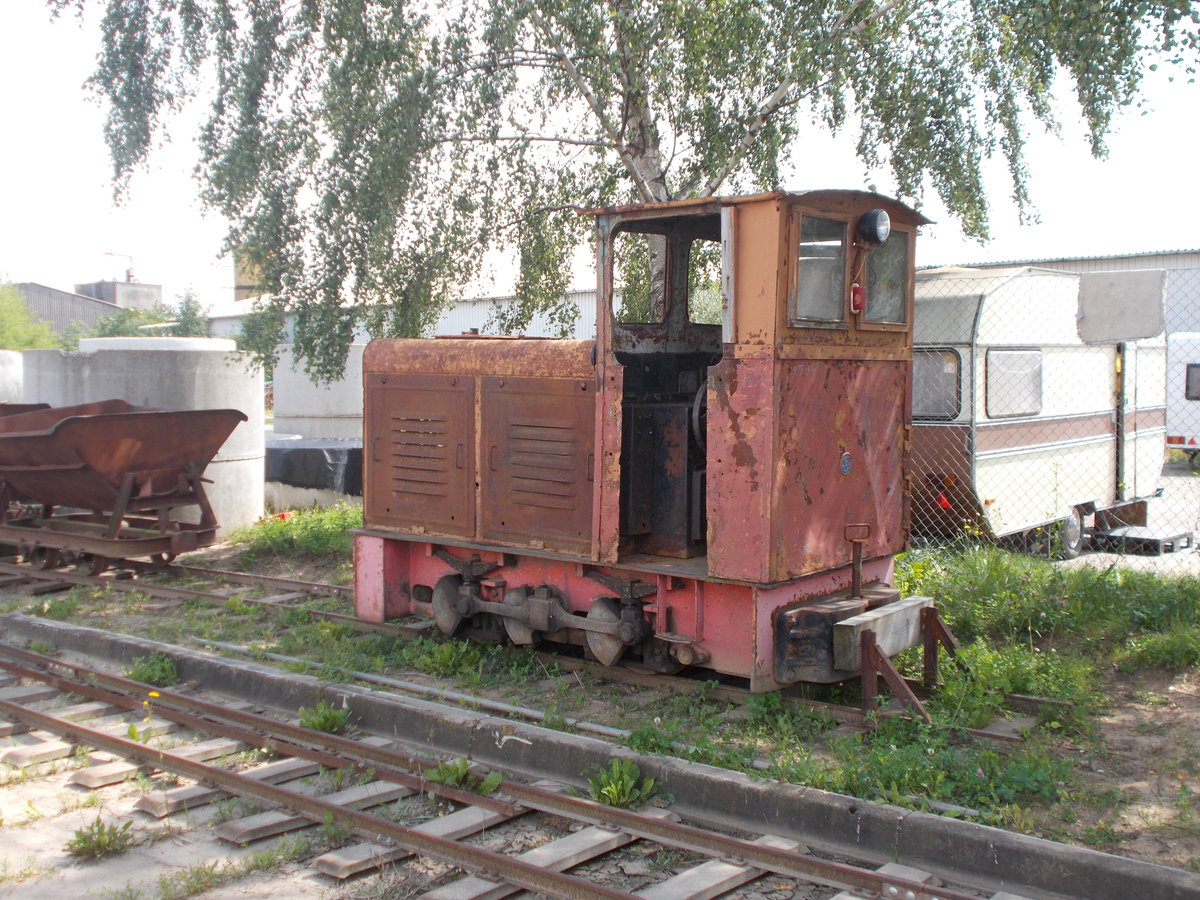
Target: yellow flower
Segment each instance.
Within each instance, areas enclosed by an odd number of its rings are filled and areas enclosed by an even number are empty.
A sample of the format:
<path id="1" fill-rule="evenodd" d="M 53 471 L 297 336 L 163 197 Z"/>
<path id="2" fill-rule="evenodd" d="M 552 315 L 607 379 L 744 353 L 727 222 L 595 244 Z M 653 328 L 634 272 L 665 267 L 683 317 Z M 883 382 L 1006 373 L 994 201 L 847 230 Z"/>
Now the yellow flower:
<path id="1" fill-rule="evenodd" d="M 160 693 L 156 691 L 150 691 L 148 694 L 149 697 L 154 698 L 158 698 L 160 695 Z"/>

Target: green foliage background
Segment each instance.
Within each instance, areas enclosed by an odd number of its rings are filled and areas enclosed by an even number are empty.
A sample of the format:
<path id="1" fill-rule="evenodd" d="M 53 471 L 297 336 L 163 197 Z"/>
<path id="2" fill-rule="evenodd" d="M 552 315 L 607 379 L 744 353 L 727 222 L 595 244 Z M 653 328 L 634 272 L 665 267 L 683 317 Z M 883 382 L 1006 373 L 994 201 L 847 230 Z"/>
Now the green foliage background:
<path id="1" fill-rule="evenodd" d="M 47 324 L 33 316 L 16 286 L 10 283 L 0 283 L 0 349 L 19 350 L 56 347 L 60 345 L 59 340 Z"/>

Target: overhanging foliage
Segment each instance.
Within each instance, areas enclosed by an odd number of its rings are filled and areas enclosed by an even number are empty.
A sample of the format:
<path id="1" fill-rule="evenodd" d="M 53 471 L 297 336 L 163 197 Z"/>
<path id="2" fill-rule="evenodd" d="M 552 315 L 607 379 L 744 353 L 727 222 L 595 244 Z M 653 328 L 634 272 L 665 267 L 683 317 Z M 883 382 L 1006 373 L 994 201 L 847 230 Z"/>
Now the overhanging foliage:
<path id="1" fill-rule="evenodd" d="M 567 329 L 572 311 L 557 309 L 569 253 L 586 235 L 572 208 L 774 188 L 805 124 L 859 128 L 858 154 L 867 165 L 890 168 L 898 195 L 917 202 L 931 188 L 971 235 L 985 237 L 989 220 L 980 164 L 995 154 L 1007 159 L 1015 201 L 1026 208 L 1023 132 L 1033 122 L 1053 123 L 1049 92 L 1057 72 L 1069 75 L 1099 154 L 1114 111 L 1136 99 L 1142 72 L 1151 63 L 1178 64 L 1191 76 L 1197 56 L 1197 6 L 1188 0 L 1133 2 L 1129 0 L 720 0 L 612 0 L 605 4 L 570 0 L 392 0 L 48 0 L 56 11 L 104 3 L 103 46 L 92 86 L 112 104 L 106 130 L 119 190 L 162 136 L 170 113 L 194 94 L 211 101 L 211 114 L 200 135 L 198 175 L 205 201 L 231 221 L 228 243 L 256 269 L 273 308 L 293 311 L 295 352 L 315 378 L 337 377 L 357 326 L 377 335 L 414 335 L 426 330 L 476 271 L 487 248 L 516 247 L 521 265 L 517 302 L 501 325 L 517 328 L 535 309 L 549 309 Z"/>

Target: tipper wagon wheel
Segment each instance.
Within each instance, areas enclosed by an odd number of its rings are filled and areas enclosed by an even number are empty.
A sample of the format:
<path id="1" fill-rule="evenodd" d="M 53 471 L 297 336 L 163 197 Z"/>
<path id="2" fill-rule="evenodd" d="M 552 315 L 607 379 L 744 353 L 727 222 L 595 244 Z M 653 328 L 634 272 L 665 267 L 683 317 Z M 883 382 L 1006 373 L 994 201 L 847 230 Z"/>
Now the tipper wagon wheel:
<path id="1" fill-rule="evenodd" d="M 108 567 L 110 560 L 104 556 L 88 553 L 78 553 L 75 558 L 74 565 L 77 572 L 82 575 L 93 576 L 97 576 L 104 572 Z"/>
<path id="2" fill-rule="evenodd" d="M 61 567 L 63 561 L 61 551 L 55 548 L 45 547 L 36 547 L 26 553 L 26 559 L 35 569 L 46 570 L 55 569 Z"/>

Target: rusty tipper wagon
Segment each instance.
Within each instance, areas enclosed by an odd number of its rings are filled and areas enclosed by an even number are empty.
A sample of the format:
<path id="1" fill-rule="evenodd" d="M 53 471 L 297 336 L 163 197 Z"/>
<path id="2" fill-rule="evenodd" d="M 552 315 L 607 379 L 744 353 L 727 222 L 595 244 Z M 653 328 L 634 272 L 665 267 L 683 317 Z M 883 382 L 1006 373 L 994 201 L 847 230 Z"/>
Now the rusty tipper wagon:
<path id="1" fill-rule="evenodd" d="M 582 644 L 603 664 L 630 658 L 661 672 L 694 665 L 744 677 L 759 691 L 799 681 L 833 682 L 859 674 L 858 630 L 867 622 L 887 654 L 920 641 L 926 598 L 901 599 L 890 586 L 893 557 L 905 544 L 914 238 L 924 217 L 894 200 L 870 193 L 826 190 L 597 210 L 599 298 L 595 340 L 461 337 L 371 342 L 365 354 L 365 527 L 356 537 L 357 615 L 375 621 L 411 614 L 431 615 L 442 630 L 528 644 L 542 641 Z"/>
<path id="2" fill-rule="evenodd" d="M 112 559 L 166 557 L 212 543 L 217 523 L 202 488 L 202 472 L 245 414 L 233 409 L 168 411 L 133 406 L 117 399 L 0 417 L 0 541 L 18 546 L 36 564 L 50 569 L 72 559 L 96 574 Z M 177 521 L 173 511 L 196 506 L 199 522 Z"/>

